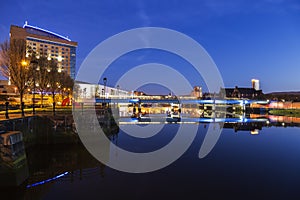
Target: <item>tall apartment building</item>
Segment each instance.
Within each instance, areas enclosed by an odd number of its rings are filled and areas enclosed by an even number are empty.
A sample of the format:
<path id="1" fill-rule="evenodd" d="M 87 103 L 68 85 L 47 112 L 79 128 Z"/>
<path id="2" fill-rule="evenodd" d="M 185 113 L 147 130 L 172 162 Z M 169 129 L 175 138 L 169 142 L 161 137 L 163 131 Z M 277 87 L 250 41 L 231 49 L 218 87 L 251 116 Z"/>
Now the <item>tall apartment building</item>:
<path id="1" fill-rule="evenodd" d="M 76 54 L 77 42 L 72 41 L 68 38 L 47 30 L 38 27 L 32 26 L 25 22 L 24 26 L 22 27 L 11 25 L 10 30 L 10 39 L 25 39 L 27 44 L 30 48 L 36 52 L 37 58 L 40 56 L 44 56 L 49 59 L 53 59 L 57 60 L 58 64 L 59 70 L 66 71 L 74 80 L 75 76 L 76 58 Z"/>

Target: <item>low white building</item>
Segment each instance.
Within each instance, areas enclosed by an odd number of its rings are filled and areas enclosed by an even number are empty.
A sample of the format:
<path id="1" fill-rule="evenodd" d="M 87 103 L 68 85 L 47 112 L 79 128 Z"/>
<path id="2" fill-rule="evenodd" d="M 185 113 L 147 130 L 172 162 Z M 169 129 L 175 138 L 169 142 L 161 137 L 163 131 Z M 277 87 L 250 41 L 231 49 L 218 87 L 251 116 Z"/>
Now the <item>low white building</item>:
<path id="1" fill-rule="evenodd" d="M 74 90 L 74 96 L 75 100 L 86 99 L 91 99 L 97 97 L 102 98 L 100 97 L 111 98 L 126 98 L 130 96 L 132 94 L 131 93 L 125 90 L 120 89 L 120 87 L 115 87 L 117 88 L 102 85 L 98 84 L 92 84 L 86 83 L 76 82 Z"/>
<path id="2" fill-rule="evenodd" d="M 14 95 L 18 93 L 17 88 L 15 86 L 8 84 L 8 80 L 0 80 L 0 93 L 3 94 L 10 94 Z"/>

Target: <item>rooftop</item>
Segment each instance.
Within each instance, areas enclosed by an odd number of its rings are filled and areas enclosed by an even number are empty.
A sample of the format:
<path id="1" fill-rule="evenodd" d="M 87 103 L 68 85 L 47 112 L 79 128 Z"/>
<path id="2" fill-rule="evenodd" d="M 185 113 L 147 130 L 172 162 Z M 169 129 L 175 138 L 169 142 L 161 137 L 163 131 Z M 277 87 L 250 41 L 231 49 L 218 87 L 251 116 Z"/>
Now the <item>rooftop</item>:
<path id="1" fill-rule="evenodd" d="M 26 21 L 24 25 L 23 24 L 23 28 L 25 28 L 28 33 L 44 36 L 60 39 L 61 39 L 68 41 L 72 41 L 69 38 L 58 34 L 45 29 L 40 28 L 35 26 L 29 25 L 27 21 Z"/>

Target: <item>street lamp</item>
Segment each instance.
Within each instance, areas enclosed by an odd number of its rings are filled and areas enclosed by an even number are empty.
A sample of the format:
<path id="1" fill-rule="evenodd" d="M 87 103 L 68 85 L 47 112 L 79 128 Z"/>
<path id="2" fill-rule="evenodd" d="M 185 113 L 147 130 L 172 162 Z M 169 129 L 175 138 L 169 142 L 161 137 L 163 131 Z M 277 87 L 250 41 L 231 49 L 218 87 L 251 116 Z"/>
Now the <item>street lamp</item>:
<path id="1" fill-rule="evenodd" d="M 119 99 L 119 90 L 120 86 L 118 84 L 117 87 L 117 93 Z"/>
<path id="2" fill-rule="evenodd" d="M 20 93 L 21 99 L 20 97 L 21 101 L 21 109 L 22 117 L 24 117 L 25 116 L 24 111 L 24 106 L 23 97 L 22 99 L 23 92 L 22 95 L 20 91 Z M 26 60 L 22 60 L 21 62 L 21 66 L 26 68 L 28 65 L 27 61 Z M 24 73 L 22 69 L 21 72 L 23 72 Z"/>
<path id="3" fill-rule="evenodd" d="M 106 99 L 106 88 L 107 78 L 105 77 L 103 78 L 104 86 L 104 99 Z M 106 101 L 104 104 L 105 108 L 106 106 Z"/>
<path id="4" fill-rule="evenodd" d="M 103 78 L 104 86 L 104 95 L 106 99 L 106 88 L 107 78 L 105 77 Z"/>

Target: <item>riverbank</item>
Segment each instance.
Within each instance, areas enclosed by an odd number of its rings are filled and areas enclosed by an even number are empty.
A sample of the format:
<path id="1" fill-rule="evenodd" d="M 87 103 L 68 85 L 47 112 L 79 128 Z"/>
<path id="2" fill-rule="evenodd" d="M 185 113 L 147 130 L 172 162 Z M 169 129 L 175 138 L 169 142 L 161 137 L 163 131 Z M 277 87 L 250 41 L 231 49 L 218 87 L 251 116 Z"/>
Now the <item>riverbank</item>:
<path id="1" fill-rule="evenodd" d="M 284 116 L 295 117 L 300 117 L 300 109 L 273 109 L 275 110 L 271 110 L 270 109 L 269 114 L 274 115 Z"/>

